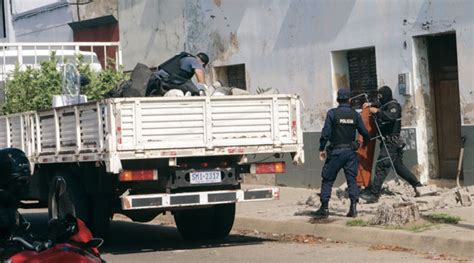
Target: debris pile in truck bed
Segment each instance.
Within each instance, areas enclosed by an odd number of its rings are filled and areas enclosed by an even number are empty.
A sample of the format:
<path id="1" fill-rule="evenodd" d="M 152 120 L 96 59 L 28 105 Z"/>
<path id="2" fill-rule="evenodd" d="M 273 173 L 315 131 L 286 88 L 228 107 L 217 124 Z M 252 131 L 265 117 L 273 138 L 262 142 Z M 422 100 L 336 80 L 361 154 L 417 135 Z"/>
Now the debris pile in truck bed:
<path id="1" fill-rule="evenodd" d="M 105 94 L 105 97 L 109 98 L 132 97 L 176 97 L 191 96 L 190 92 L 184 92 L 178 89 L 171 89 L 169 90 L 165 89 L 159 77 L 150 70 L 148 66 L 138 63 L 131 73 L 130 80 L 126 80 L 122 81 Z M 215 81 L 212 85 L 194 84 L 202 91 L 201 96 L 220 96 L 243 95 L 252 95 L 249 91 L 234 87 L 229 87 L 223 86 L 221 82 Z M 264 95 L 275 94 L 279 94 L 278 90 L 270 87 L 265 89 L 259 88 L 255 91 L 255 94 Z"/>

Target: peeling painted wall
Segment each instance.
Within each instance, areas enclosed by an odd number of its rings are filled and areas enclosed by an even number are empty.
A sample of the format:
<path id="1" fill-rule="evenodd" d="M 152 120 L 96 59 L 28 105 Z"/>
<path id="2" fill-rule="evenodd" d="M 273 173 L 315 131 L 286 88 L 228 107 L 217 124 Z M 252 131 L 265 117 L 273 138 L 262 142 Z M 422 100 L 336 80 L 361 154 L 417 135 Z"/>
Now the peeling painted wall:
<path id="1" fill-rule="evenodd" d="M 117 18 L 118 16 L 118 9 L 117 0 L 101 0 L 99 1 L 93 1 L 89 3 L 82 5 L 71 5 L 71 8 L 74 14 L 74 20 L 77 21 L 87 20 L 99 17 L 106 15 L 112 15 Z"/>
<path id="2" fill-rule="evenodd" d="M 185 1 L 181 0 L 169 1 L 142 0 L 140 1 L 123 1 L 119 0 L 118 6 L 120 37 L 123 52 L 125 69 L 130 70 L 139 62 L 146 64 L 152 68 L 169 57 L 183 50 L 186 36 L 184 23 Z"/>
<path id="3" fill-rule="evenodd" d="M 415 54 L 415 37 L 452 31 L 456 31 L 462 121 L 464 125 L 474 125 L 474 60 L 474 15 L 474 1 L 464 0 L 426 0 L 382 1 L 349 0 L 341 1 L 287 0 L 188 0 L 164 1 L 142 0 L 119 0 L 119 19 L 123 52 L 126 69 L 130 69 L 139 61 L 154 66 L 183 49 L 190 52 L 205 51 L 211 56 L 211 66 L 218 66 L 245 63 L 249 91 L 259 88 L 274 87 L 284 93 L 300 93 L 304 101 L 303 124 L 304 132 L 316 132 L 321 130 L 327 109 L 335 104 L 335 88 L 348 81 L 348 77 L 337 73 L 338 68 L 331 64 L 331 52 L 374 46 L 376 51 L 378 85 L 390 85 L 403 107 L 403 126 L 416 129 L 418 165 L 417 173 L 425 182 L 430 172 L 437 170 L 432 145 L 435 134 L 430 130 L 433 120 L 429 111 L 432 102 L 429 93 L 429 80 L 420 79 L 420 72 L 416 73 L 417 68 L 428 66 L 427 61 L 417 61 L 423 57 Z M 409 72 L 412 88 L 411 96 L 400 96 L 396 87 L 399 73 Z M 210 81 L 214 75 L 209 71 Z"/>

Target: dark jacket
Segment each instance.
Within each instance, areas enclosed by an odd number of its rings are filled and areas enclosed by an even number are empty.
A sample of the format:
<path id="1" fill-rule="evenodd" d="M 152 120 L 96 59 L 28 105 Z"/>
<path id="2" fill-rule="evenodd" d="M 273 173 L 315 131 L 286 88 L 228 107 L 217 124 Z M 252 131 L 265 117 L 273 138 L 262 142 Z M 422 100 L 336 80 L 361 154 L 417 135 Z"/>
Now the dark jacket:
<path id="1" fill-rule="evenodd" d="M 363 136 L 364 140 L 364 146 L 368 143 L 370 138 L 367 130 L 365 127 L 359 114 L 352 109 L 349 104 L 341 104 L 336 108 L 334 108 L 328 111 L 324 126 L 321 133 L 320 144 L 319 150 L 324 151 L 328 141 L 331 141 L 331 144 L 338 143 L 346 143 L 350 141 L 352 142 L 355 141 L 355 135 L 356 137 L 355 129 Z M 352 124 L 353 133 L 352 134 L 345 132 L 347 131 L 340 132 L 341 125 L 336 122 L 336 115 L 336 111 L 347 114 L 348 116 L 352 115 L 355 121 Z M 333 136 L 336 134 L 345 134 L 346 138 L 341 141 L 341 136 Z M 345 127 L 341 129 L 347 129 Z"/>
<path id="2" fill-rule="evenodd" d="M 396 100 L 392 100 L 381 106 L 379 111 L 375 114 L 376 118 L 381 130 L 382 136 L 399 136 L 401 129 L 401 106 Z"/>

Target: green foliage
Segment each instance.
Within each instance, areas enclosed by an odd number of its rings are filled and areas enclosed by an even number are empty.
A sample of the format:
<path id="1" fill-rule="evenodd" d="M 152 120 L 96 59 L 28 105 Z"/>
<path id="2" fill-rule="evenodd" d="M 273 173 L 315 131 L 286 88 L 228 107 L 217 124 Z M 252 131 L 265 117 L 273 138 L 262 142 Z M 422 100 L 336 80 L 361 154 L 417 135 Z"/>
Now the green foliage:
<path id="1" fill-rule="evenodd" d="M 458 224 L 458 222 L 462 220 L 460 217 L 456 216 L 452 216 L 448 214 L 444 213 L 435 213 L 431 214 L 424 216 L 428 221 L 435 223 L 454 224 Z"/>
<path id="2" fill-rule="evenodd" d="M 6 114 L 28 111 L 41 110 L 47 109 L 51 107 L 52 99 L 53 95 L 60 95 L 62 82 L 62 68 L 56 66 L 60 63 L 58 58 L 53 51 L 49 60 L 41 62 L 39 67 L 34 68 L 30 66 L 22 68 L 18 65 L 16 65 L 11 77 L 5 84 L 5 90 L 6 100 L 1 109 L 1 113 Z M 81 94 L 86 95 L 89 101 L 99 100 L 104 97 L 104 94 L 114 87 L 120 81 L 128 77 L 123 71 L 123 66 L 117 70 L 113 67 L 108 67 L 102 71 L 96 72 L 91 70 L 88 63 L 84 63 L 83 57 L 79 55 L 75 61 L 79 72 L 90 80 L 89 84 L 81 87 Z M 114 65 L 113 61 L 109 60 L 107 65 Z"/>
<path id="3" fill-rule="evenodd" d="M 346 225 L 349 226 L 367 226 L 368 224 L 368 222 L 361 219 L 354 219 L 346 221 Z"/>
<path id="4" fill-rule="evenodd" d="M 77 68 L 81 75 L 86 76 L 90 80 L 89 84 L 81 87 L 81 94 L 86 95 L 89 101 L 98 100 L 103 98 L 106 92 L 110 90 L 118 83 L 122 80 L 129 78 L 123 71 L 123 67 L 119 65 L 119 70 L 115 70 L 115 68 L 109 65 L 115 65 L 115 61 L 108 59 L 107 63 L 108 67 L 106 69 L 99 72 L 95 72 L 91 70 L 88 63 L 84 63 L 83 55 L 79 55 L 77 59 Z"/>

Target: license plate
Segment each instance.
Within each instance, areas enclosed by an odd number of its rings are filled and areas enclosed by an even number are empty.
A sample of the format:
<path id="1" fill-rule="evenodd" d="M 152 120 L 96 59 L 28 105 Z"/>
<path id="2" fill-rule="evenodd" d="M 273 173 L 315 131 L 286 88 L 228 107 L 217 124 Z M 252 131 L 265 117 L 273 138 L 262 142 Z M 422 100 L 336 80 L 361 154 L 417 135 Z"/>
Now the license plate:
<path id="1" fill-rule="evenodd" d="M 221 182 L 221 172 L 219 171 L 203 171 L 199 172 L 191 172 L 190 175 L 190 180 L 191 184 L 200 184 L 217 183 Z"/>

